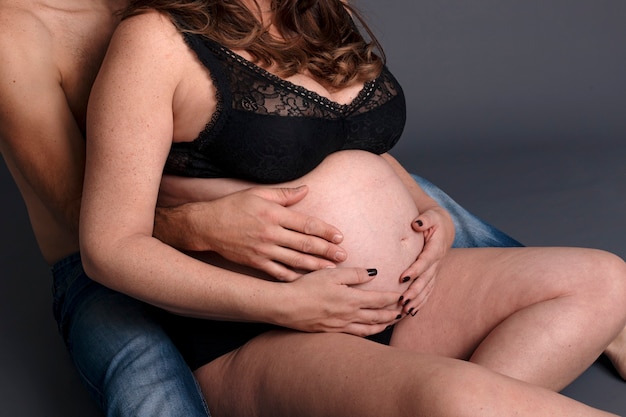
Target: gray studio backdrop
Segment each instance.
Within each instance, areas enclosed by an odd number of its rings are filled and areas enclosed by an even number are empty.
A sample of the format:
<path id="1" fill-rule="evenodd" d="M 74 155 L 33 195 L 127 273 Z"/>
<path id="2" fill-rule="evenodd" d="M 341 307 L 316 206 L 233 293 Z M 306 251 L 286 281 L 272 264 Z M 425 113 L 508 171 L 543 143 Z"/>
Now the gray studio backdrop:
<path id="1" fill-rule="evenodd" d="M 392 152 L 410 170 L 432 180 L 473 212 L 502 228 L 527 244 L 592 246 L 610 250 L 625 258 L 626 206 L 626 2 L 622 0 L 449 0 L 403 1 L 356 0 L 355 4 L 367 17 L 387 53 L 389 65 L 402 84 L 407 96 L 408 120 L 403 138 Z"/>
<path id="2" fill-rule="evenodd" d="M 385 48 L 391 68 L 404 87 L 408 103 L 408 122 L 403 138 L 393 153 L 408 169 L 434 181 L 471 210 L 527 243 L 593 246 L 611 250 L 625 257 L 626 201 L 626 0 L 437 0 L 353 0 L 357 7 L 362 10 Z M 3 209 L 0 218 L 0 358 L 0 390 L 1 416 L 89 417 L 98 415 L 70 364 L 53 322 L 50 304 L 50 277 L 33 240 L 23 204 L 4 165 L 0 162 L 0 193 Z M 605 367 L 595 367 L 568 390 L 567 394 L 626 415 L 623 384 Z"/>
<path id="3" fill-rule="evenodd" d="M 408 109 L 410 115 L 405 136 L 419 139 L 412 142 L 418 147 L 449 145 L 568 139 L 574 137 L 592 137 L 596 140 L 622 140 L 626 134 L 626 2 L 619 0 L 485 0 L 478 1 L 446 0 L 409 1 L 388 0 L 355 0 L 355 4 L 367 15 L 387 52 L 389 65 L 402 83 L 409 98 Z"/>

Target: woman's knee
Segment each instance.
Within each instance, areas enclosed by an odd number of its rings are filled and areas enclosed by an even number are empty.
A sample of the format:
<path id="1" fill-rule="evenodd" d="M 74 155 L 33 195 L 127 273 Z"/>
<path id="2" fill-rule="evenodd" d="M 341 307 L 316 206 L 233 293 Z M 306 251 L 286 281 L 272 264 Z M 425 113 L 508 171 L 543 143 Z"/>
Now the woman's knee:
<path id="1" fill-rule="evenodd" d="M 609 299 L 621 305 L 626 305 L 626 263 L 621 258 L 614 254 L 603 250 L 595 250 L 588 250 L 586 267 L 589 272 L 587 275 L 589 284 L 603 293 Z"/>
<path id="2" fill-rule="evenodd" d="M 602 318 L 603 323 L 617 326 L 621 329 L 626 321 L 626 263 L 616 255 L 603 250 L 589 249 L 584 254 L 584 260 L 578 264 L 581 270 L 578 292 L 589 307 L 589 311 Z"/>

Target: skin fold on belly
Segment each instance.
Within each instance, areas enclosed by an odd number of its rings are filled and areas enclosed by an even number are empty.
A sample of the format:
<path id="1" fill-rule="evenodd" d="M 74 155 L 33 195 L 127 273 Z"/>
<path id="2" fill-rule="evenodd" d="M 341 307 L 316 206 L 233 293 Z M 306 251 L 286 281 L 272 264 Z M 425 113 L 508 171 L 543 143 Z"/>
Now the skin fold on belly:
<path id="1" fill-rule="evenodd" d="M 371 268 L 376 268 L 379 272 L 375 279 L 359 287 L 363 288 L 387 290 L 402 292 L 410 283 L 401 284 L 401 274 L 417 257 L 423 246 L 423 235 L 413 230 L 411 224 L 418 214 L 414 201 L 400 179 L 384 159 L 377 155 L 363 151 L 351 150 L 332 153 L 315 169 L 301 178 L 286 183 L 276 184 L 270 187 L 294 187 L 307 184 L 309 191 L 304 199 L 289 208 L 319 218 L 341 230 L 344 236 L 342 247 L 348 252 L 348 259 L 337 266 Z M 243 181 L 227 179 L 191 179 L 187 195 L 197 188 L 199 181 L 212 190 L 212 198 L 248 188 L 254 185 Z M 216 265 L 265 278 L 262 274 L 247 268 L 235 265 L 211 252 L 192 255 Z M 175 202 L 176 190 L 186 179 L 169 179 L 162 183 L 170 202 L 180 203 L 185 191 Z"/>

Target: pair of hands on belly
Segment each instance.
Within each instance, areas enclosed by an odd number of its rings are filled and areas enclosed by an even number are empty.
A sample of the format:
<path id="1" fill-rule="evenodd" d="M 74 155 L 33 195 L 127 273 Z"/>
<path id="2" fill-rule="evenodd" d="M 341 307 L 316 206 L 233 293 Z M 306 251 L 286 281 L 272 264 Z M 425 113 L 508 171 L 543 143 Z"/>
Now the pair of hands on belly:
<path id="1" fill-rule="evenodd" d="M 208 202 L 197 202 L 184 205 L 188 224 L 178 235 L 183 237 L 175 246 L 183 250 L 216 252 L 228 260 L 257 269 L 280 281 L 293 283 L 295 306 L 302 302 L 292 322 L 280 324 L 306 331 L 327 331 L 344 332 L 363 336 L 379 332 L 405 315 L 415 314 L 427 300 L 433 287 L 439 263 L 450 246 L 446 215 L 441 208 L 434 208 L 421 213 L 412 226 L 415 231 L 424 233 L 425 245 L 413 264 L 398 278 L 400 282 L 408 277 L 413 281 L 404 294 L 355 289 L 351 286 L 376 278 L 365 268 L 336 268 L 348 255 L 341 247 L 341 231 L 317 218 L 303 214 L 289 208 L 304 198 L 308 191 L 306 187 L 292 188 L 275 188 L 254 187 Z"/>

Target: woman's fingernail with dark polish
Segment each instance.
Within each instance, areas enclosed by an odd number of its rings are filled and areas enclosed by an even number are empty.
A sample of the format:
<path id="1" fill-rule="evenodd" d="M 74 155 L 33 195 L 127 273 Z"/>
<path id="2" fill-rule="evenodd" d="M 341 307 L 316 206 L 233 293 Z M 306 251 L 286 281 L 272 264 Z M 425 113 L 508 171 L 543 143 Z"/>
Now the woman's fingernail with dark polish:
<path id="1" fill-rule="evenodd" d="M 416 219 L 416 222 L 420 227 L 423 226 L 423 222 L 422 221 L 418 219 L 417 221 Z"/>
<path id="2" fill-rule="evenodd" d="M 403 306 L 405 306 L 412 300 L 408 299 L 403 303 Z"/>
<path id="3" fill-rule="evenodd" d="M 396 316 L 396 320 L 398 320 L 402 318 L 402 316 L 403 315 L 399 314 Z"/>
<path id="4" fill-rule="evenodd" d="M 399 298 L 399 302 L 401 302 L 404 298 L 404 297 L 402 294 Z"/>
<path id="5" fill-rule="evenodd" d="M 404 283 L 408 282 L 411 278 L 408 276 L 406 276 L 402 278 L 402 282 Z"/>
<path id="6" fill-rule="evenodd" d="M 417 310 L 413 311 L 411 314 L 410 312 L 411 316 L 412 316 L 414 317 L 419 311 L 420 310 Z"/>
<path id="7" fill-rule="evenodd" d="M 413 312 L 414 308 L 410 308 L 408 312 L 408 314 L 411 314 Z"/>
<path id="8" fill-rule="evenodd" d="M 367 272 L 369 276 L 373 276 L 377 275 L 377 269 L 371 268 L 366 270 L 368 271 Z"/>

